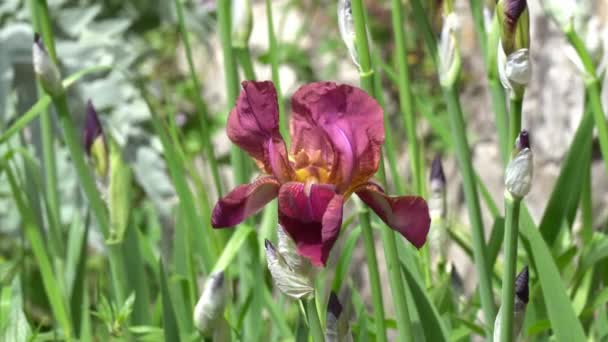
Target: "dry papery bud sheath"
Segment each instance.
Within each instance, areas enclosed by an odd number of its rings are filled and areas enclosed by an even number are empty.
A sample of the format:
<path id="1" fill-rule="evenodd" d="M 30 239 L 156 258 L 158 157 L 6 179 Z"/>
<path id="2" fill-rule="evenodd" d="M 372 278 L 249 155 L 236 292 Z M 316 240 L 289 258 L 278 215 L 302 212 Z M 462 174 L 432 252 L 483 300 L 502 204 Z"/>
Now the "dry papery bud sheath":
<path id="1" fill-rule="evenodd" d="M 252 30 L 253 23 L 252 16 L 251 0 L 232 0 L 231 13 L 232 11 L 232 42 L 233 46 L 243 48 L 247 47 Z"/>
<path id="2" fill-rule="evenodd" d="M 311 299 L 314 295 L 314 289 L 311 278 L 307 275 L 300 274 L 294 271 L 287 263 L 284 258 L 269 240 L 265 240 L 265 246 L 268 268 L 272 276 L 274 283 L 283 294 L 294 299 Z"/>
<path id="3" fill-rule="evenodd" d="M 459 68 L 461 64 L 458 46 L 458 39 L 460 31 L 460 20 L 458 16 L 455 12 L 446 10 L 446 13 L 444 17 L 443 24 L 438 44 L 439 64 L 439 72 L 440 82 L 443 84 L 447 84 L 456 77 L 455 73 Z M 447 1 L 443 8 L 450 8 Z"/>
<path id="4" fill-rule="evenodd" d="M 224 281 L 224 272 L 217 272 L 210 275 L 207 280 L 202 293 L 195 307 L 193 317 L 194 323 L 196 327 L 203 336 L 211 336 L 215 329 L 219 324 L 222 318 L 226 302 L 227 293 Z"/>
<path id="5" fill-rule="evenodd" d="M 515 280 L 514 312 L 513 313 L 514 317 L 513 324 L 513 337 L 516 338 L 521 331 L 525 317 L 525 312 L 529 299 L 529 275 L 528 268 L 526 265 L 517 276 Z M 503 311 L 501 306 L 496 317 L 494 327 L 494 342 L 500 341 L 500 337 L 501 323 Z"/>
<path id="6" fill-rule="evenodd" d="M 352 335 L 349 328 L 348 319 L 345 314 L 342 306 L 335 292 L 332 291 L 330 295 L 327 308 L 325 338 L 325 342 L 347 342 L 352 341 Z"/>
<path id="7" fill-rule="evenodd" d="M 302 275 L 309 276 L 313 270 L 311 262 L 306 258 L 299 255 L 294 241 L 287 233 L 283 227 L 280 224 L 277 228 L 278 245 L 277 249 L 279 253 L 283 258 L 287 264 L 294 272 Z"/>
<path id="8" fill-rule="evenodd" d="M 512 153 L 512 158 L 507 166 L 505 174 L 505 183 L 506 191 L 512 196 L 517 199 L 520 199 L 526 196 L 529 192 L 531 187 L 533 175 L 533 155 L 530 146 L 529 134 L 526 130 L 522 130 L 515 144 L 515 148 Z"/>
<path id="9" fill-rule="evenodd" d="M 62 84 L 61 75 L 58 67 L 49 55 L 39 34 L 37 32 L 34 37 L 34 41 L 32 49 L 32 55 L 34 71 L 40 82 L 44 90 L 52 97 L 58 96 L 64 92 L 64 89 Z"/>
<path id="10" fill-rule="evenodd" d="M 338 2 L 337 11 L 338 25 L 341 37 L 347 47 L 352 60 L 355 65 L 360 68 L 358 60 L 358 54 L 356 46 L 356 36 L 353 17 L 352 13 L 351 0 L 339 0 Z"/>

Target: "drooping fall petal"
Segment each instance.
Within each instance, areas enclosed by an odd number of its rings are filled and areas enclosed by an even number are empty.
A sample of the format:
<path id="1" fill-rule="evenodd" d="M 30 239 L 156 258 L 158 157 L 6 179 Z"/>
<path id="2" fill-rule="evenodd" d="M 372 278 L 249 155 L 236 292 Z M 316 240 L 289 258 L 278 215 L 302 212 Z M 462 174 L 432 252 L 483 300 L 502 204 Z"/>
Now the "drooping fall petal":
<path id="1" fill-rule="evenodd" d="M 378 169 L 380 157 L 380 149 L 384 141 L 383 111 L 376 101 L 361 89 L 347 85 L 340 85 L 330 82 L 315 82 L 302 87 L 292 96 L 292 115 L 291 119 L 292 151 L 294 155 L 303 150 L 309 153 L 320 151 L 323 159 L 330 162 L 331 172 L 329 182 L 337 185 L 337 192 L 343 193 L 350 189 L 367 181 Z"/>
<path id="2" fill-rule="evenodd" d="M 279 222 L 295 242 L 298 250 L 299 254 L 307 258 L 316 266 L 325 265 L 329 256 L 330 251 L 338 237 L 342 222 L 343 206 L 343 196 L 336 193 L 334 185 L 320 184 L 309 184 L 290 182 L 281 186 L 279 193 Z"/>
<path id="3" fill-rule="evenodd" d="M 364 186 L 357 189 L 356 193 L 389 227 L 397 231 L 415 246 L 419 248 L 423 246 L 426 240 L 430 225 L 430 219 L 428 207 L 426 202 L 422 197 L 410 196 L 391 197 L 385 194 L 381 187 L 373 183 L 369 183 Z"/>
<path id="4" fill-rule="evenodd" d="M 231 141 L 250 154 L 256 161 L 259 167 L 267 174 L 274 174 L 280 181 L 288 181 L 291 170 L 288 161 L 285 143 L 279 131 L 279 116 L 276 90 L 272 82 L 268 81 L 260 82 L 246 81 L 242 83 L 243 88 L 235 106 L 229 116 L 227 124 L 227 134 Z"/>
<path id="5" fill-rule="evenodd" d="M 276 178 L 272 177 L 262 177 L 249 184 L 240 185 L 224 197 L 217 202 L 212 214 L 212 227 L 219 228 L 231 227 L 238 224 L 251 215 L 255 214 L 259 210 L 278 195 L 280 185 Z"/>

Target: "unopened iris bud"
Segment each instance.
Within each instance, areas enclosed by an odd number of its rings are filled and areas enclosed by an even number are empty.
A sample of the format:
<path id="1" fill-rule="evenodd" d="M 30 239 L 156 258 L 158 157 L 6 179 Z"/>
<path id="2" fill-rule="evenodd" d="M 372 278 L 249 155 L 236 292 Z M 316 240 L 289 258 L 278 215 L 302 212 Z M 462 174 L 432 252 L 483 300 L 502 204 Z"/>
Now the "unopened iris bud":
<path id="1" fill-rule="evenodd" d="M 34 71 L 40 82 L 44 90 L 52 97 L 62 94 L 64 90 L 61 79 L 60 71 L 55 63 L 49 55 L 39 34 L 35 33 L 32 51 L 33 63 Z"/>
<path id="2" fill-rule="evenodd" d="M 429 231 L 429 241 L 432 254 L 439 256 L 439 263 L 444 262 L 446 255 L 447 234 L 446 227 L 447 204 L 446 195 L 446 181 L 440 155 L 436 155 L 432 163 L 430 175 L 430 186 L 431 192 L 428 200 L 428 204 L 431 221 L 431 227 Z"/>
<path id="3" fill-rule="evenodd" d="M 458 75 L 457 74 L 460 69 L 461 60 L 458 51 L 458 37 L 460 30 L 460 23 L 459 18 L 456 13 L 448 9 L 452 8 L 449 1 L 444 3 L 444 9 L 446 9 L 444 21 L 439 41 L 439 46 L 438 50 L 439 56 L 439 75 L 441 84 L 448 85 L 454 81 Z"/>
<path id="4" fill-rule="evenodd" d="M 343 342 L 352 341 L 352 336 L 348 325 L 348 321 L 343 313 L 343 307 L 339 300 L 337 295 L 332 291 L 330 295 L 327 308 L 325 338 L 325 342 Z"/>
<path id="5" fill-rule="evenodd" d="M 251 0 L 233 0 L 231 9 L 232 15 L 232 43 L 234 47 L 239 47 L 244 48 L 248 46 L 248 42 L 251 34 L 253 22 L 252 15 Z"/>
<path id="6" fill-rule="evenodd" d="M 87 103 L 85 123 L 83 131 L 83 146 L 92 163 L 97 175 L 103 180 L 107 177 L 109 160 L 107 142 L 103 132 L 103 129 L 96 110 L 91 100 L 90 99 Z"/>
<path id="7" fill-rule="evenodd" d="M 354 21 L 352 13 L 351 0 L 339 0 L 337 12 L 338 24 L 341 37 L 347 47 L 352 60 L 357 67 L 360 68 L 358 54 L 356 46 L 356 36 L 355 32 Z"/>
<path id="8" fill-rule="evenodd" d="M 197 329 L 205 336 L 210 336 L 222 318 L 226 302 L 226 297 L 227 295 L 224 284 L 224 276 L 223 272 L 218 272 L 210 275 L 206 282 L 200 298 L 195 307 L 193 317 L 194 323 Z"/>
<path id="9" fill-rule="evenodd" d="M 269 240 L 265 240 L 265 245 L 268 268 L 271 274 L 275 284 L 283 294 L 295 299 L 311 299 L 314 295 L 314 289 L 310 277 L 296 273 L 293 269 L 291 269 L 281 254 L 276 249 Z"/>
<path id="10" fill-rule="evenodd" d="M 502 46 L 504 53 L 508 56 L 517 50 L 529 48 L 529 14 L 526 0 L 500 0 L 496 7 L 496 13 L 500 26 L 500 35 Z"/>
<path id="11" fill-rule="evenodd" d="M 515 285 L 514 308 L 513 313 L 514 317 L 513 322 L 513 338 L 515 339 L 519 334 L 523 325 L 527 305 L 529 301 L 529 284 L 528 286 L 529 278 L 528 268 L 526 265 L 521 272 L 516 276 Z M 494 342 L 500 341 L 501 322 L 503 313 L 502 306 L 501 306 L 496 317 L 494 327 Z"/>
<path id="12" fill-rule="evenodd" d="M 283 227 L 279 225 L 277 231 L 278 240 L 278 244 L 277 248 L 279 253 L 283 258 L 289 267 L 296 273 L 307 276 L 311 273 L 312 269 L 312 265 L 308 259 L 301 256 L 297 253 L 296 245 L 292 238 L 288 235 Z"/>
<path id="13" fill-rule="evenodd" d="M 529 135 L 527 131 L 523 130 L 520 134 L 515 144 L 515 148 L 512 153 L 512 158 L 506 169 L 505 180 L 505 186 L 507 191 L 515 198 L 521 199 L 529 193 L 533 176 L 533 155 L 530 146 Z"/>

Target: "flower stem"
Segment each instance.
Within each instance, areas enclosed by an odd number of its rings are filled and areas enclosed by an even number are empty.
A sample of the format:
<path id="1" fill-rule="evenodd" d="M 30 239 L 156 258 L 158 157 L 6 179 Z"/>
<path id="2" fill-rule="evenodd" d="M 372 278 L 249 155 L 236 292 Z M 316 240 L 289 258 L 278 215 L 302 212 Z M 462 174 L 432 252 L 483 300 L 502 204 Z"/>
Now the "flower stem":
<path id="1" fill-rule="evenodd" d="M 202 145 L 211 170 L 212 176 L 217 193 L 221 198 L 222 192 L 222 184 L 218 167 L 214 152 L 214 147 L 211 140 L 211 135 L 209 131 L 209 125 L 210 121 L 208 117 L 208 110 L 205 104 L 202 100 L 202 91 L 200 83 L 198 79 L 194 65 L 191 48 L 184 20 L 183 11 L 182 0 L 174 0 L 178 19 L 179 28 L 182 38 L 188 63 L 191 80 L 194 87 L 195 93 L 194 97 L 196 109 L 200 116 L 200 126 L 201 136 L 203 140 Z"/>
<path id="2" fill-rule="evenodd" d="M 372 298 L 374 313 L 374 317 L 376 332 L 376 341 L 387 341 L 382 291 L 374 242 L 373 234 L 370 222 L 370 215 L 368 209 L 360 209 L 359 216 L 367 262 Z"/>
<path id="3" fill-rule="evenodd" d="M 396 316 L 397 325 L 400 337 L 399 341 L 413 341 L 412 327 L 405 296 L 405 291 L 397 251 L 396 234 L 385 225 L 381 230 L 383 245 L 384 247 L 391 291 L 395 305 Z M 367 37 L 365 10 L 361 0 L 352 0 L 351 3 L 355 28 L 356 42 L 359 60 L 359 64 L 361 68 L 360 75 L 360 86 L 369 93 L 374 95 L 374 73 L 371 67 L 371 63 L 370 52 Z M 383 183 L 386 184 L 385 170 L 380 170 L 379 174 L 382 178 Z M 382 162 L 380 169 L 384 167 Z"/>
<path id="4" fill-rule="evenodd" d="M 307 315 L 309 330 L 310 334 L 312 337 L 313 342 L 324 342 L 324 336 L 322 326 L 319 317 L 316 304 L 316 295 L 315 298 L 309 299 L 310 300 L 305 300 L 305 304 Z"/>
<path id="5" fill-rule="evenodd" d="M 270 51 L 269 52 L 271 64 L 272 78 L 274 84 L 277 92 L 277 97 L 279 108 L 279 124 L 280 132 L 287 144 L 288 144 L 290 138 L 287 121 L 285 114 L 284 104 L 282 94 L 279 71 L 279 52 L 274 27 L 272 11 L 272 1 L 266 0 L 266 11 L 268 31 L 269 47 Z"/>
<path id="6" fill-rule="evenodd" d="M 257 79 L 255 72 L 255 70 L 253 66 L 252 59 L 249 47 L 235 47 L 234 50 L 236 54 L 239 63 L 243 69 L 244 75 L 245 75 L 245 79 L 249 80 L 253 80 Z"/>
<path id="7" fill-rule="evenodd" d="M 499 149 L 502 161 L 505 165 L 508 161 L 509 157 L 510 144 L 513 142 L 509 140 L 509 128 L 506 105 L 505 91 L 499 80 L 492 78 L 488 75 L 488 81 L 491 93 L 492 103 L 496 126 L 498 135 Z"/>
<path id="8" fill-rule="evenodd" d="M 45 189 L 48 205 L 50 215 L 49 219 L 51 250 L 58 251 L 65 251 L 63 241 L 64 241 L 60 223 L 59 196 L 57 172 L 54 142 L 55 144 L 52 117 L 48 110 L 40 116 L 43 163 L 43 168 L 45 172 Z M 48 12 L 48 8 L 46 0 L 34 1 L 30 0 L 30 7 L 32 19 L 36 30 L 40 32 L 43 38 L 46 47 L 53 62 L 57 63 L 53 32 Z M 44 92 L 38 81 L 38 93 L 43 94 Z M 56 255 L 62 258 L 66 256 Z"/>
<path id="9" fill-rule="evenodd" d="M 522 107 L 523 99 L 523 93 L 520 95 L 516 94 L 516 92 L 511 93 L 510 102 L 509 125 L 509 144 L 513 144 L 516 140 L 521 130 Z"/>
<path id="10" fill-rule="evenodd" d="M 479 279 L 480 298 L 486 324 L 490 324 L 494 321 L 495 315 L 495 309 L 492 292 L 492 288 L 490 268 L 487 262 L 487 255 L 481 211 L 476 185 L 476 181 L 470 152 L 466 135 L 466 128 L 457 91 L 454 84 L 444 85 L 444 95 L 446 100 L 455 146 L 456 155 L 463 180 L 463 187 L 471 224 L 474 260 L 476 269 Z M 491 338 L 493 332 L 489 331 L 487 337 Z"/>
<path id="11" fill-rule="evenodd" d="M 514 300 L 514 293 L 517 255 L 518 231 L 520 206 L 521 200 L 512 196 L 507 191 L 505 194 L 505 212 L 504 251 L 505 263 L 502 281 L 502 310 L 500 338 L 501 342 L 509 342 L 513 341 L 513 322 Z"/>
<path id="12" fill-rule="evenodd" d="M 400 0 L 391 0 L 391 6 L 392 20 L 395 39 L 396 54 L 398 74 L 399 102 L 401 111 L 405 125 L 408 141 L 408 149 L 410 162 L 413 178 L 413 189 L 415 194 L 423 195 L 424 183 L 424 179 L 421 167 L 421 161 L 420 150 L 416 134 L 416 123 L 410 86 L 409 75 L 409 66 L 407 62 L 407 51 L 406 47 L 407 37 L 403 25 L 404 22 L 402 5 Z"/>

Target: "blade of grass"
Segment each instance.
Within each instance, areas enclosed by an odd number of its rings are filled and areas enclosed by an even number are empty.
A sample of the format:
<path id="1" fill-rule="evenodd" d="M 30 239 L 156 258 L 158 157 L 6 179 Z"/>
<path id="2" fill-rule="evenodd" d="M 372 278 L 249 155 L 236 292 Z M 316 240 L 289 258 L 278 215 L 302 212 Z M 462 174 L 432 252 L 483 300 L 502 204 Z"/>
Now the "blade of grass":
<path id="1" fill-rule="evenodd" d="M 32 221 L 31 210 L 21 196 L 21 191 L 11 166 L 4 161 L 0 166 L 5 169 L 15 202 L 22 218 L 26 237 L 30 243 L 36 261 L 39 267 L 42 276 L 43 284 L 48 299 L 55 318 L 58 322 L 67 340 L 71 340 L 72 336 L 72 328 L 66 303 L 54 275 L 53 269 L 50 263 L 50 259 L 44 245 L 44 240 L 39 230 Z"/>
<path id="2" fill-rule="evenodd" d="M 158 266 L 160 277 L 160 285 L 162 305 L 163 316 L 163 329 L 164 333 L 165 341 L 180 341 L 180 335 L 172 300 L 170 294 L 168 286 L 168 281 L 162 261 L 163 260 L 159 260 Z"/>

